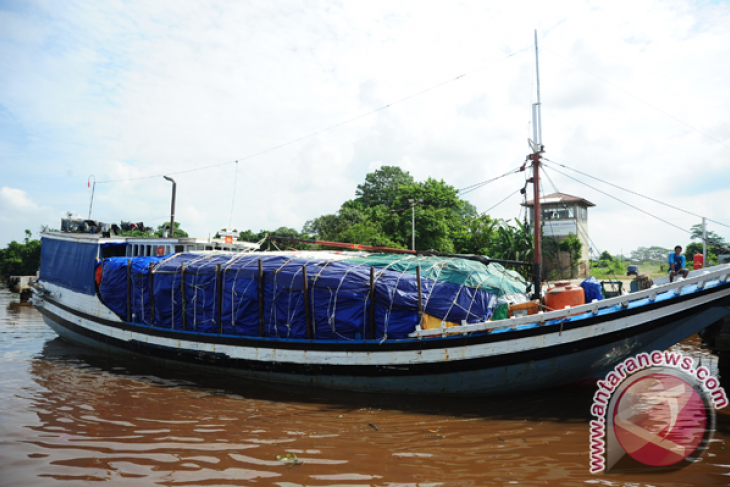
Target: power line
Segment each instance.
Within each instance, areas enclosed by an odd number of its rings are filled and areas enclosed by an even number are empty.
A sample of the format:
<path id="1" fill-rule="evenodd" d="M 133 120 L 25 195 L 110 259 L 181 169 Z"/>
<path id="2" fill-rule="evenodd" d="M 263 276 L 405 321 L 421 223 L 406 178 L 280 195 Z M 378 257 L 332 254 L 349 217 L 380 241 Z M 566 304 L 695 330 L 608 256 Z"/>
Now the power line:
<path id="1" fill-rule="evenodd" d="M 654 202 L 699 218 L 704 218 L 708 221 L 715 223 L 722 226 L 730 228 L 730 225 L 728 225 L 694 213 L 684 209 L 669 204 L 639 193 L 619 186 L 586 173 L 562 164 L 556 162 L 546 158 L 544 160 L 583 175 L 627 192 Z"/>
<path id="2" fill-rule="evenodd" d="M 558 170 L 553 167 L 552 169 L 558 173 L 590 188 L 600 193 L 626 205 L 649 216 L 686 233 L 693 234 L 693 232 L 661 218 L 616 197 L 611 195 L 588 184 Z M 707 242 L 725 249 L 723 245 L 708 238 L 703 239 Z"/>
<path id="3" fill-rule="evenodd" d="M 160 177 L 164 175 L 172 175 L 204 170 L 223 166 L 251 159 L 282 148 L 315 136 L 374 114 L 419 96 L 427 93 L 459 80 L 469 75 L 498 63 L 515 55 L 530 49 L 529 45 L 505 56 L 482 65 L 478 67 L 454 77 L 380 107 L 319 130 L 277 145 L 256 153 L 234 160 L 200 167 L 154 175 L 136 177 L 132 178 L 113 180 L 100 181 L 99 184 L 132 181 Z"/>

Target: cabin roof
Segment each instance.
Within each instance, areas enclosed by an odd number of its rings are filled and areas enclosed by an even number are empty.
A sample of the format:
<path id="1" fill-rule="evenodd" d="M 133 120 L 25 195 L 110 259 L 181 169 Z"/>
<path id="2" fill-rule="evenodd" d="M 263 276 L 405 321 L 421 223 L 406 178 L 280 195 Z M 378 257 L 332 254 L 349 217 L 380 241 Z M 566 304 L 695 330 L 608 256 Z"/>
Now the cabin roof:
<path id="1" fill-rule="evenodd" d="M 563 193 L 557 192 L 542 197 L 540 200 L 541 205 L 544 204 L 550 204 L 574 202 L 581 203 L 589 207 L 596 206 L 595 204 L 583 198 Z M 520 204 L 523 206 L 534 206 L 534 200 L 530 200 Z"/>

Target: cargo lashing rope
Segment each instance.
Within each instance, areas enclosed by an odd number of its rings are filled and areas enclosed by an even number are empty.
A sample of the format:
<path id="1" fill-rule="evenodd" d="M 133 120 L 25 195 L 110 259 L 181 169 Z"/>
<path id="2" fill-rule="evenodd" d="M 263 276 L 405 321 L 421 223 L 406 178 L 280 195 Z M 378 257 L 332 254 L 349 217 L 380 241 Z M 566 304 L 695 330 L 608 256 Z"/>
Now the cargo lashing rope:
<path id="1" fill-rule="evenodd" d="M 257 279 L 247 279 L 243 289 L 237 289 L 243 272 L 261 260 L 266 261 L 279 256 L 266 255 L 259 259 L 249 253 L 241 253 L 230 256 L 218 253 L 195 258 L 184 265 L 196 268 L 186 276 L 185 299 L 192 294 L 187 312 L 192 318 L 192 328 L 199 332 L 202 325 L 207 332 L 212 323 L 222 332 L 223 322 L 219 323 L 215 311 L 211 312 L 207 308 L 211 290 L 214 297 L 230 287 L 230 322 L 231 332 L 236 334 L 236 318 L 244 304 L 251 299 L 248 291 Z M 289 338 L 300 333 L 293 333 L 293 328 L 303 300 L 309 299 L 311 303 L 311 326 L 316 335 L 317 324 L 316 291 L 322 289 L 320 278 L 326 267 L 336 261 L 310 257 L 296 263 L 294 259 L 287 259 L 276 269 L 273 281 L 273 292 L 267 324 L 268 333 L 278 338 Z M 460 320 L 451 317 L 455 309 L 460 309 L 465 316 L 463 322 L 483 321 L 488 318 L 488 310 L 493 309 L 494 293 L 484 290 L 485 285 L 495 286 L 498 272 L 500 289 L 509 272 L 501 266 L 491 265 L 493 272 L 485 277 L 475 279 L 478 269 L 467 271 L 451 266 L 450 270 L 462 276 L 455 291 L 451 288 L 445 289 L 452 298 L 441 322 Z M 374 284 L 373 291 L 388 270 L 405 263 L 405 269 L 394 276 L 393 289 L 385 293 L 387 301 L 380 304 L 386 308 L 381 317 L 382 334 L 381 343 L 388 339 L 389 322 L 393 317 L 396 296 L 401 290 L 404 274 L 411 271 L 414 265 L 429 264 L 422 269 L 428 275 L 426 292 L 418 295 L 423 302 L 423 314 L 430 312 L 429 305 L 441 286 L 447 286 L 449 281 L 440 280 L 444 270 L 459 258 L 453 257 L 430 261 L 426 256 L 401 256 L 374 272 Z M 363 268 L 377 267 L 368 263 L 370 255 L 361 262 L 343 269 L 341 274 L 337 272 L 332 277 L 338 278 L 336 287 L 326 286 L 324 309 L 318 309 L 325 312 L 330 331 L 336 339 L 354 340 L 350 334 L 345 335 L 337 328 L 337 311 L 345 283 L 352 274 Z M 176 295 L 181 291 L 182 267 L 182 261 L 169 271 L 163 269 L 162 274 L 173 274 L 170 291 L 171 315 L 170 329 L 175 327 L 175 314 L 179 302 Z M 140 318 L 145 322 L 147 294 L 143 290 L 144 281 L 140 272 L 134 272 L 135 297 L 139 304 Z M 309 276 L 310 294 L 304 294 L 303 289 L 294 289 L 303 268 L 318 264 L 320 271 Z M 355 326 L 355 333 L 367 337 L 368 301 L 376 298 L 369 288 L 362 299 L 362 326 Z M 221 264 L 221 272 L 236 269 L 232 278 L 221 278 L 221 290 L 217 278 L 211 283 L 211 268 Z M 288 288 L 281 280 L 280 271 L 291 265 L 295 265 Z M 155 271 L 174 260 L 176 256 L 171 256 L 153 265 Z M 478 300 L 483 303 L 485 315 L 476 315 L 473 310 Z M 285 308 L 281 304 L 281 292 L 290 291 Z M 285 323 L 279 323 L 279 315 L 286 308 Z M 485 302 L 479 292 L 487 292 L 490 296 Z M 507 291 L 499 290 L 496 296 L 501 297 Z M 284 335 L 279 328 L 282 324 L 287 330 Z M 416 326 L 423 326 L 422 316 Z M 163 318 L 156 321 L 167 326 Z M 354 280 L 366 279 L 363 274 Z"/>

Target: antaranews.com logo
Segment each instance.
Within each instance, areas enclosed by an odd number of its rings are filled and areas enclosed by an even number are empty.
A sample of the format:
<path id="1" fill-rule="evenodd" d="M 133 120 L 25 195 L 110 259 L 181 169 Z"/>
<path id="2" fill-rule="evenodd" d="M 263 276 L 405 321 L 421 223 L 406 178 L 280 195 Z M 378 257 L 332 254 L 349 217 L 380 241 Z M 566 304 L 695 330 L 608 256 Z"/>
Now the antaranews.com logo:
<path id="1" fill-rule="evenodd" d="M 718 379 L 704 366 L 696 367 L 693 358 L 678 353 L 654 351 L 629 358 L 610 371 L 604 380 L 598 382 L 598 389 L 594 396 L 591 412 L 596 418 L 590 422 L 590 472 L 666 471 L 681 468 L 695 461 L 707 447 L 714 429 L 715 409 L 720 409 L 728 405 L 728 399 Z"/>

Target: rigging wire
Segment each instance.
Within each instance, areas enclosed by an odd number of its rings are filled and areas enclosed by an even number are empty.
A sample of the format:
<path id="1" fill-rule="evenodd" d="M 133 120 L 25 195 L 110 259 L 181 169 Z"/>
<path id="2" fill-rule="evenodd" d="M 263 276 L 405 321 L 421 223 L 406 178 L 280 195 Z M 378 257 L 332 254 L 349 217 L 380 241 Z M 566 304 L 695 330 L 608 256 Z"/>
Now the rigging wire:
<path id="1" fill-rule="evenodd" d="M 463 73 L 455 77 L 446 80 L 385 105 L 370 111 L 350 118 L 335 124 L 300 137 L 288 141 L 258 152 L 240 158 L 236 161 L 228 161 L 185 170 L 181 170 L 172 172 L 165 172 L 165 175 L 179 174 L 197 171 L 219 167 L 251 159 L 282 148 L 353 122 L 397 105 L 419 96 L 427 93 L 459 80 L 469 75 L 498 63 L 530 49 L 532 47 L 528 45 L 507 55 L 486 63 L 469 71 Z M 130 181 L 154 178 L 163 176 L 163 174 L 143 176 L 125 179 L 99 181 L 99 184 L 113 183 Z"/>
<path id="2" fill-rule="evenodd" d="M 517 190 L 512 193 L 511 193 L 506 197 L 488 209 L 481 213 L 481 215 L 485 215 L 492 210 L 514 195 L 521 191 L 521 188 L 518 188 Z"/>
<path id="3" fill-rule="evenodd" d="M 463 195 L 475 190 L 483 187 L 490 183 L 507 176 L 519 172 L 521 168 L 517 168 L 509 171 L 501 175 L 491 179 L 474 184 L 458 190 L 457 191 L 458 195 Z"/>
<path id="4" fill-rule="evenodd" d="M 649 200 L 654 202 L 699 218 L 704 218 L 708 221 L 726 227 L 730 228 L 730 225 L 725 224 L 694 213 L 682 208 L 671 205 L 650 197 L 625 188 L 619 186 L 610 182 L 601 179 L 565 165 L 556 162 L 546 158 L 542 159 L 551 163 L 578 173 L 585 176 L 609 185 L 635 195 Z"/>
<path id="5" fill-rule="evenodd" d="M 593 76 L 639 101 L 670 118 L 684 125 L 694 131 L 730 149 L 730 145 L 700 130 L 652 104 L 623 88 L 607 80 L 587 69 L 567 58 L 549 49 L 543 47 L 542 50 L 546 50 Z"/>
<path id="6" fill-rule="evenodd" d="M 573 177 L 554 168 L 551 169 L 558 173 L 590 188 L 596 191 L 636 210 L 675 228 L 683 232 L 693 235 L 693 232 L 661 218 L 638 207 L 620 199 L 588 184 Z M 707 242 L 722 248 L 729 248 L 708 238 L 703 239 Z"/>

